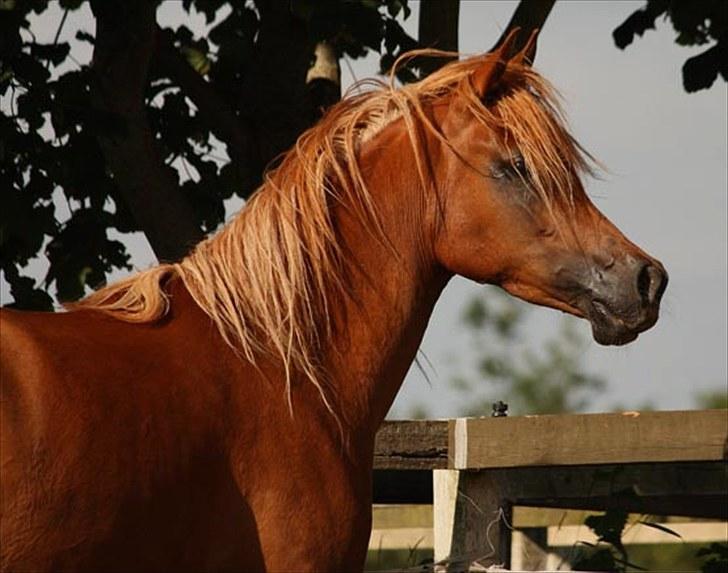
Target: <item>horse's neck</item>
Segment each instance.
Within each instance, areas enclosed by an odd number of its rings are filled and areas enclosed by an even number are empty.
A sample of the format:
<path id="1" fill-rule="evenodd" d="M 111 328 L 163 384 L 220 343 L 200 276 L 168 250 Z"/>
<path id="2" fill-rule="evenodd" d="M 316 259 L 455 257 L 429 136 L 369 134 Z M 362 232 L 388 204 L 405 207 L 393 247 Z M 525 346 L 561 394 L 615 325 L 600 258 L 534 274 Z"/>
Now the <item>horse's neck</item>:
<path id="1" fill-rule="evenodd" d="M 373 435 L 386 415 L 418 350 L 434 305 L 449 277 L 434 261 L 418 234 L 423 223 L 415 214 L 424 212 L 416 172 L 410 157 L 392 152 L 392 146 L 382 145 L 378 149 L 390 149 L 386 158 L 368 157 L 374 167 L 370 170 L 369 184 L 386 234 L 398 256 L 393 253 L 391 247 L 373 237 L 360 221 L 343 219 L 339 222 L 354 262 L 349 279 L 353 296 L 346 300 L 328 361 L 340 405 L 348 426 L 364 435 Z"/>
<path id="2" fill-rule="evenodd" d="M 428 284 L 423 281 L 418 284 L 406 277 L 401 277 L 401 285 L 392 284 L 392 279 L 399 276 L 396 268 L 378 268 L 373 277 L 381 290 L 374 292 L 368 287 L 359 292 L 359 304 L 348 304 L 345 335 L 336 338 L 331 369 L 339 402 L 344 412 L 346 421 L 352 429 L 373 432 L 378 428 L 391 406 L 409 368 L 415 358 L 435 303 L 445 281 L 432 281 Z"/>

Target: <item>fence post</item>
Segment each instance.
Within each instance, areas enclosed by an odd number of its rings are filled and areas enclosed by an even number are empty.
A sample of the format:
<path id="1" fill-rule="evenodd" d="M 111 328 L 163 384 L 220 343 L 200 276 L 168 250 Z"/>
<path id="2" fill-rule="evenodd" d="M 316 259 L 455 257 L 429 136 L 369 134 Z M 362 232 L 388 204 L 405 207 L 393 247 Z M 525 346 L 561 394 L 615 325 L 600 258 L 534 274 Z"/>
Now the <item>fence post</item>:
<path id="1" fill-rule="evenodd" d="M 555 569 L 556 565 L 552 564 L 554 555 L 548 552 L 548 527 L 525 527 L 513 532 L 511 568 L 515 571 L 529 571 Z"/>
<path id="2" fill-rule="evenodd" d="M 435 562 L 448 560 L 448 571 L 467 570 L 468 566 L 475 561 L 485 566 L 494 564 L 510 567 L 511 531 L 511 509 L 506 490 L 502 485 L 497 472 L 486 471 L 433 470 L 433 496 L 434 554 Z"/>

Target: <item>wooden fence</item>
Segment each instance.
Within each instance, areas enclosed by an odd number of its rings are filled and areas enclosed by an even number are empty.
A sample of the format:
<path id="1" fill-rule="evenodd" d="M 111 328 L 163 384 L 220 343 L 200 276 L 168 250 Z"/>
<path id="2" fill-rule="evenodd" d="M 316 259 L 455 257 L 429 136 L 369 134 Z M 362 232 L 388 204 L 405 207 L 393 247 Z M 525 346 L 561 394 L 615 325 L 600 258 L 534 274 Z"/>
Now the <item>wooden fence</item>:
<path id="1" fill-rule="evenodd" d="M 728 410 L 691 411 L 480 418 L 466 418 L 442 421 L 406 421 L 386 422 L 379 432 L 375 452 L 374 503 L 433 504 L 434 561 L 449 560 L 451 570 L 475 561 L 485 566 L 496 564 L 511 567 L 513 507 L 518 506 L 602 510 L 618 507 L 634 513 L 728 519 Z M 546 539 L 530 539 L 531 548 L 545 545 Z"/>

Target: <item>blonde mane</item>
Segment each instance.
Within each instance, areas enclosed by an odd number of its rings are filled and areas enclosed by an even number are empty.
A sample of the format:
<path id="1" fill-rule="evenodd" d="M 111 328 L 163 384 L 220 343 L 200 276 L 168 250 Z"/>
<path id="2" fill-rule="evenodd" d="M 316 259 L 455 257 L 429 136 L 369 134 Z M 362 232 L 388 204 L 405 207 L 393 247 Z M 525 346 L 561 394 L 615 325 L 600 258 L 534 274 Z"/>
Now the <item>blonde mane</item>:
<path id="1" fill-rule="evenodd" d="M 285 370 L 287 399 L 291 405 L 291 380 L 298 375 L 314 384 L 333 413 L 321 356 L 333 328 L 331 310 L 337 296 L 346 296 L 345 262 L 333 217 L 334 204 L 343 204 L 370 227 L 374 236 L 386 240 L 358 161 L 358 148 L 384 127 L 401 119 L 410 139 L 423 190 L 427 189 L 427 161 L 423 146 L 421 127 L 450 145 L 431 120 L 426 107 L 436 99 L 455 94 L 462 97 L 475 120 L 507 134 L 521 152 L 529 168 L 532 186 L 550 210 L 554 201 L 573 203 L 573 181 L 579 170 L 589 170 L 582 151 L 567 132 L 553 87 L 530 68 L 510 63 L 499 83 L 499 96 L 486 107 L 476 95 L 469 78 L 489 56 L 485 55 L 451 63 L 422 81 L 396 89 L 393 72 L 388 85 L 377 81 L 368 92 L 347 97 L 331 108 L 318 124 L 303 134 L 277 167 L 266 174 L 264 182 L 234 220 L 213 236 L 203 241 L 179 263 L 163 264 L 96 291 L 69 308 L 96 309 L 128 322 L 149 323 L 164 317 L 170 307 L 165 285 L 171 278 L 179 277 L 199 307 L 209 316 L 228 345 L 254 365 L 263 354 L 280 360 Z M 435 51 L 418 51 L 405 56 L 434 55 Z"/>

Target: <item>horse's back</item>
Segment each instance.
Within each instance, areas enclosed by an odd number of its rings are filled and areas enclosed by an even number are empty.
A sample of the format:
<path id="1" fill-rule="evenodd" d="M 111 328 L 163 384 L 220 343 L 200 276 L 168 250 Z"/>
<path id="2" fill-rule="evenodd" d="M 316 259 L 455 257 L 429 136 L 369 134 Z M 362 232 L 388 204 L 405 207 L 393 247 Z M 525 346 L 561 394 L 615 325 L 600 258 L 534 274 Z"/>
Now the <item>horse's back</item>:
<path id="1" fill-rule="evenodd" d="M 182 292 L 176 295 L 172 320 L 146 325 L 129 324 L 91 311 L 51 314 L 2 312 L 2 487 L 1 570 L 6 571 L 168 571 L 249 571 L 301 567 L 316 570 L 341 570 L 343 561 L 361 562 L 361 543 L 348 542 L 368 532 L 369 514 L 370 476 L 365 467 L 352 465 L 342 451 L 337 426 L 312 386 L 299 387 L 295 419 L 289 415 L 275 369 L 263 375 L 234 355 Z M 311 542 L 328 547 L 314 558 L 305 552 Z M 322 531 L 308 530 L 308 518 L 319 514 Z M 288 522 L 291 530 L 282 537 L 279 523 Z M 322 477 L 336 475 L 332 483 Z"/>
<path id="2" fill-rule="evenodd" d="M 55 431 L 60 431 L 66 441 L 74 441 L 74 427 L 94 424 L 93 416 L 102 408 L 108 416 L 123 408 L 134 385 L 134 377 L 124 373 L 122 365 L 129 367 L 130 356 L 120 349 L 124 336 L 115 336 L 114 324 L 106 324 L 92 313 L 52 313 L 20 312 L 2 309 L 0 313 L 0 366 L 2 390 L 3 436 L 7 436 L 15 444 L 32 444 L 36 449 L 39 442 L 52 438 Z"/>
<path id="3" fill-rule="evenodd" d="M 2 447 L 0 451 L 2 472 L 0 568 L 4 571 L 95 570 L 157 570 L 189 568 L 227 570 L 226 563 L 240 562 L 242 548 L 229 537 L 244 537 L 242 530 L 250 520 L 229 470 L 226 452 L 221 448 L 215 425 L 225 417 L 211 380 L 201 381 L 187 363 L 199 358 L 176 331 L 160 325 L 132 325 L 89 311 L 62 313 L 29 313 L 1 310 L 0 314 L 2 391 Z"/>
<path id="4" fill-rule="evenodd" d="M 86 557 L 74 549 L 95 536 L 112 521 L 121 501 L 114 491 L 122 478 L 119 461 L 125 456 L 114 442 L 114 433 L 123 441 L 128 428 L 116 427 L 113 432 L 105 430 L 101 420 L 106 416 L 113 418 L 125 409 L 123 401 L 114 400 L 114 380 L 102 380 L 102 365 L 110 365 L 111 355 L 103 351 L 105 344 L 96 336 L 92 317 L 83 328 L 78 328 L 78 316 L 62 313 L 30 313 L 1 310 L 0 328 L 2 387 L 2 447 L 0 454 L 2 473 L 2 571 L 71 569 Z"/>

